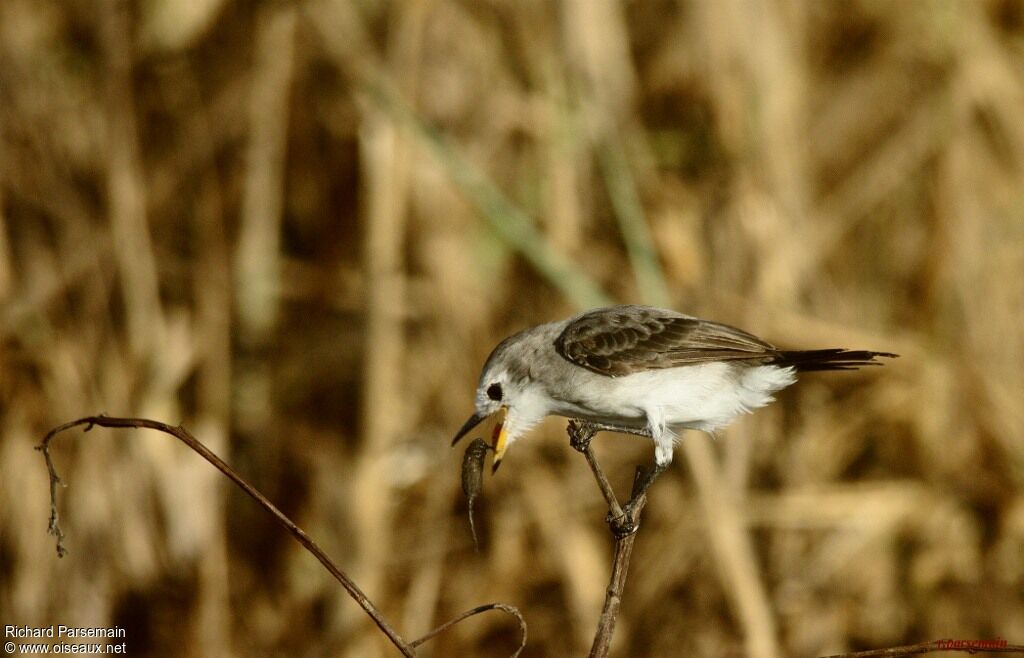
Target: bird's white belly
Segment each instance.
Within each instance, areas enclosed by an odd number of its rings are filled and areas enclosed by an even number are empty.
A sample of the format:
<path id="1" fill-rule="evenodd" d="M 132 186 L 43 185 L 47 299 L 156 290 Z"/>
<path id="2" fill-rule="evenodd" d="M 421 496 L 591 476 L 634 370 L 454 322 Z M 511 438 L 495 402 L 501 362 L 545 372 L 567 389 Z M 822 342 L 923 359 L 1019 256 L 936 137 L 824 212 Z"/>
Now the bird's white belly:
<path id="1" fill-rule="evenodd" d="M 773 393 L 793 383 L 795 379 L 792 369 L 773 366 L 749 366 L 716 362 L 669 369 L 653 370 L 612 378 L 580 370 L 559 398 L 553 413 L 630 427 L 649 428 L 656 434 L 662 434 L 667 429 L 691 428 L 709 431 L 727 424 L 740 414 L 749 412 L 771 402 Z"/>

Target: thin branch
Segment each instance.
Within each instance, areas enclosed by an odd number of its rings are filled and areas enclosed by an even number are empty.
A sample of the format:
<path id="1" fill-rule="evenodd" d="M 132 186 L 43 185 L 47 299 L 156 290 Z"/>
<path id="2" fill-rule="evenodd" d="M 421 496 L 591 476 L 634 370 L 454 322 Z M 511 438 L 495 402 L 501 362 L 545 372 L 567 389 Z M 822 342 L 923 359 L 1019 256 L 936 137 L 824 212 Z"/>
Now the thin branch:
<path id="1" fill-rule="evenodd" d="M 56 549 L 58 557 L 62 558 L 68 553 L 64 543 L 64 534 L 59 525 L 59 515 L 56 503 L 58 486 L 67 486 L 58 475 L 49 452 L 48 443 L 52 436 L 59 432 L 74 426 L 78 421 L 57 427 L 49 433 L 41 445 L 37 446 L 36 449 L 42 451 L 48 469 L 51 509 L 48 524 L 48 532 L 56 538 Z M 91 424 L 85 430 L 91 429 Z"/>
<path id="2" fill-rule="evenodd" d="M 1012 645 L 1003 640 L 947 640 L 949 639 L 904 646 L 831 655 L 822 658 L 894 658 L 902 656 L 917 655 L 941 651 L 951 651 L 966 652 L 972 654 L 979 652 L 1002 653 L 1024 653 L 1024 645 Z"/>
<path id="3" fill-rule="evenodd" d="M 628 515 L 620 504 L 591 447 L 592 438 L 600 431 L 639 433 L 638 431 L 579 420 L 571 420 L 567 428 L 571 446 L 585 456 L 597 483 L 609 507 L 607 521 L 615 542 L 612 572 L 589 658 L 607 658 L 620 608 L 633 547 L 639 527 L 640 516 L 646 504 L 645 470 L 637 466 L 630 499 L 625 508 L 629 511 Z"/>
<path id="4" fill-rule="evenodd" d="M 511 658 L 517 658 L 525 645 L 527 637 L 526 622 L 517 609 L 505 604 L 497 603 L 475 608 L 444 624 L 421 638 L 410 643 L 403 639 L 362 591 L 303 530 L 221 459 L 181 426 L 173 426 L 157 421 L 141 418 L 119 418 L 100 415 L 87 417 L 63 424 L 49 431 L 36 449 L 43 453 L 49 475 L 51 504 L 49 532 L 57 538 L 57 554 L 62 558 L 67 552 L 64 542 L 64 535 L 60 527 L 57 505 L 57 485 L 66 486 L 57 473 L 50 451 L 50 444 L 57 434 L 79 426 L 85 426 L 85 431 L 91 430 L 93 426 L 116 428 L 152 429 L 174 436 L 219 470 L 261 506 L 305 548 L 312 553 L 370 617 L 400 652 L 408 658 L 416 658 L 415 648 L 461 621 L 476 614 L 493 609 L 503 610 L 517 618 L 522 634 L 521 645 Z"/>
<path id="5" fill-rule="evenodd" d="M 94 425 L 116 428 L 141 428 L 157 430 L 174 436 L 196 452 L 220 471 L 265 509 L 301 544 L 316 557 L 372 619 L 393 644 L 407 657 L 415 657 L 414 651 L 386 620 L 365 594 L 327 555 L 312 539 L 288 517 L 222 460 L 181 426 L 171 426 L 161 422 L 140 418 L 120 418 L 101 416 L 93 416 L 66 423 L 50 431 L 37 448 L 43 453 L 51 479 L 51 503 L 50 532 L 58 537 L 58 556 L 67 554 L 62 542 L 63 535 L 58 524 L 55 478 L 58 478 L 49 450 L 50 441 L 59 433 L 77 426 L 86 425 L 85 431 L 89 431 Z"/>
<path id="6" fill-rule="evenodd" d="M 621 518 L 624 514 L 623 510 L 615 495 L 613 490 L 598 461 L 591 447 L 588 443 L 583 452 L 599 486 L 609 506 L 610 518 Z"/>
<path id="7" fill-rule="evenodd" d="M 589 656 L 591 658 L 604 658 L 608 656 L 617 618 L 621 605 L 622 595 L 628 572 L 633 546 L 637 536 L 637 531 L 621 537 L 612 528 L 613 536 L 616 536 L 612 571 L 597 629 Z M 647 500 L 646 492 L 640 492 L 636 498 L 631 501 L 633 520 L 637 525 Z M 644 469 L 638 466 L 634 479 L 634 496 L 643 481 Z"/>
<path id="8" fill-rule="evenodd" d="M 466 619 L 486 611 L 497 609 L 514 616 L 518 621 L 521 633 L 521 644 L 510 658 L 517 658 L 526 646 L 527 640 L 527 626 L 524 618 L 519 610 L 513 606 L 500 603 L 492 603 L 474 608 L 445 623 L 417 639 L 409 643 L 411 647 L 415 648 Z"/>

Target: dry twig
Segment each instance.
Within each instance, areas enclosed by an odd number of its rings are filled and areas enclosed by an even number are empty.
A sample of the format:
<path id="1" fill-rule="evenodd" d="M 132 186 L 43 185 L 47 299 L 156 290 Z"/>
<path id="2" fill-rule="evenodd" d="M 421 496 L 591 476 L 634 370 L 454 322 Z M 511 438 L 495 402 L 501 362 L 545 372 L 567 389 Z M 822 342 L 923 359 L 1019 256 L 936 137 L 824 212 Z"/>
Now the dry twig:
<path id="1" fill-rule="evenodd" d="M 302 529 L 227 464 L 181 426 L 172 426 L 161 422 L 143 418 L 122 418 L 99 415 L 81 418 L 61 425 L 49 431 L 36 449 L 43 453 L 49 475 L 51 502 L 49 532 L 57 538 L 57 551 L 59 558 L 67 554 L 57 508 L 57 486 L 65 484 L 58 475 L 50 451 L 50 444 L 57 434 L 82 425 L 87 432 L 94 426 L 117 428 L 152 429 L 174 436 L 219 470 L 261 506 L 331 573 L 403 655 L 412 658 L 416 657 L 415 648 L 465 619 L 496 608 L 517 618 L 521 631 L 521 644 L 511 658 L 518 657 L 526 644 L 527 630 L 525 619 L 515 607 L 500 603 L 487 604 L 468 611 L 434 629 L 420 638 L 410 642 L 403 639 L 365 594 Z"/>
<path id="2" fill-rule="evenodd" d="M 598 431 L 616 429 L 574 420 L 569 422 L 568 431 L 572 447 L 584 454 L 599 486 L 609 506 L 607 521 L 615 541 L 613 566 L 605 599 L 592 646 L 588 658 L 607 658 L 621 603 L 622 596 L 641 514 L 646 503 L 646 492 L 642 486 L 645 471 L 639 466 L 636 471 L 630 500 L 626 507 L 629 511 L 628 516 L 619 502 L 590 445 L 591 441 Z"/>
<path id="3" fill-rule="evenodd" d="M 589 656 L 591 658 L 603 658 L 608 655 L 614 630 L 621 604 L 622 595 L 627 575 L 634 543 L 637 535 L 635 531 L 623 536 L 616 534 L 614 527 L 614 518 L 610 518 L 609 523 L 615 538 L 615 545 L 612 572 L 594 640 Z M 638 530 L 639 519 L 646 502 L 646 492 L 640 492 L 640 485 L 643 481 L 644 470 L 639 466 L 635 474 L 632 496 L 640 495 L 632 503 L 632 520 Z"/>

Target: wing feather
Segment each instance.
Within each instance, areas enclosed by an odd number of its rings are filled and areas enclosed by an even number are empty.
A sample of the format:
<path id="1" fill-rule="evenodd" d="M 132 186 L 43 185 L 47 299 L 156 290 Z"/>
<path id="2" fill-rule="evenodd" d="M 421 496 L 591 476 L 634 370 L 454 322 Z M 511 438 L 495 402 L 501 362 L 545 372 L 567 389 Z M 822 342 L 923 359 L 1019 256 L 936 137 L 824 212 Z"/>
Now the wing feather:
<path id="1" fill-rule="evenodd" d="M 778 357 L 779 353 L 774 346 L 748 333 L 728 325 L 702 320 L 663 309 L 639 306 L 617 306 L 588 312 L 572 320 L 555 340 L 556 351 L 568 361 L 602 375 L 615 377 L 652 369 L 661 369 L 721 360 L 736 360 L 768 362 Z"/>

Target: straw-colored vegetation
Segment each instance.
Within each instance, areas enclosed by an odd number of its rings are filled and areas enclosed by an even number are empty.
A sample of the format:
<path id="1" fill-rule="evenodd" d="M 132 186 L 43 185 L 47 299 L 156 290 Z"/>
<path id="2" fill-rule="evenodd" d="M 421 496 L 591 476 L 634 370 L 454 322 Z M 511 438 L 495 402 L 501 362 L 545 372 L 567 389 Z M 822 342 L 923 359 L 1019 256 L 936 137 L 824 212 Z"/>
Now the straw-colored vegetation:
<path id="1" fill-rule="evenodd" d="M 32 446 L 57 423 L 97 412 L 182 422 L 261 488 L 327 549 L 409 638 L 480 602 L 501 601 L 520 607 L 530 624 L 529 656 L 579 655 L 589 645 L 607 582 L 611 544 L 602 500 L 583 459 L 568 448 L 562 420 L 548 421 L 513 449 L 476 504 L 483 551 L 473 554 L 452 434 L 469 411 L 478 368 L 492 346 L 511 331 L 605 301 L 653 302 L 739 325 L 786 347 L 840 346 L 898 351 L 903 358 L 870 372 L 808 375 L 773 406 L 737 423 L 714 441 L 693 433 L 649 498 L 612 651 L 617 656 L 803 656 L 945 638 L 1024 637 L 1024 4 L 1013 0 L 887 2 L 329 1 L 310 2 L 2 0 L 0 12 L 0 624 L 123 625 L 133 656 L 394 655 L 370 622 L 313 560 L 205 463 L 164 436 L 104 430 L 56 441 L 54 453 L 67 482 L 61 513 L 71 555 L 58 562 L 46 531 L 46 469 Z M 424 656 L 507 656 L 519 634 L 509 619 L 485 614 L 424 646 Z M 602 435 L 596 449 L 623 492 L 651 446 L 635 439 Z"/>

